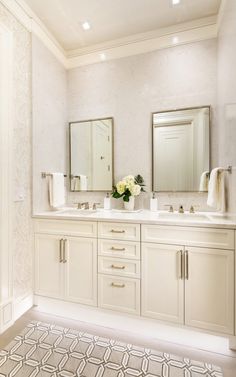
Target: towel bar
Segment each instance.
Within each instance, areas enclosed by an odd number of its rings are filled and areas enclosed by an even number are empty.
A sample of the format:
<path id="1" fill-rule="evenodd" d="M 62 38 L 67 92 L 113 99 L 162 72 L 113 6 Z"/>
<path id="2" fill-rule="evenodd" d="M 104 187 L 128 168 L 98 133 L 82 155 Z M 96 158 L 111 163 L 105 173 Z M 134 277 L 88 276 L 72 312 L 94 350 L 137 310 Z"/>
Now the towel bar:
<path id="1" fill-rule="evenodd" d="M 232 171 L 233 167 L 231 166 L 227 166 L 229 167 L 222 170 L 225 171 L 229 172 L 229 174 L 232 174 Z"/>
<path id="2" fill-rule="evenodd" d="M 43 172 L 42 171 L 41 176 L 43 179 L 50 176 L 51 178 L 52 174 L 53 173 L 49 173 Z M 65 179 L 67 176 L 68 175 L 64 175 Z"/>

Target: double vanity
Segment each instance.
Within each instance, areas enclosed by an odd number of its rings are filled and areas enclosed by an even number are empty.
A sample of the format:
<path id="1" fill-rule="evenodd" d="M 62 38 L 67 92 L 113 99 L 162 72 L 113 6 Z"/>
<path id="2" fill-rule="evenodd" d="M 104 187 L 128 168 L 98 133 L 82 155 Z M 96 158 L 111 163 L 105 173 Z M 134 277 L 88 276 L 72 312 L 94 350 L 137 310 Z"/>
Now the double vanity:
<path id="1" fill-rule="evenodd" d="M 236 220 L 213 213 L 171 213 L 163 211 L 153 212 L 146 210 L 133 213 L 126 213 L 113 210 L 79 210 L 68 208 L 60 211 L 46 212 L 36 215 L 34 221 L 35 243 L 35 297 L 46 297 L 100 308 L 145 317 L 209 331 L 219 334 L 235 335 L 235 238 Z"/>

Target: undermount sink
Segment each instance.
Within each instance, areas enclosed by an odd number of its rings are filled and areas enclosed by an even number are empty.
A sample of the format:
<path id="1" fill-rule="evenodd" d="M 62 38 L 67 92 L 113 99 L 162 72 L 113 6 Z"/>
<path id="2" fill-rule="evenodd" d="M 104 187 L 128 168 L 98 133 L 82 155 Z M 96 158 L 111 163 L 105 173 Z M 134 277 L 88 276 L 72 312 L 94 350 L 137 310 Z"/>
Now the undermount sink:
<path id="1" fill-rule="evenodd" d="M 236 217 L 235 215 L 231 215 L 217 214 L 213 214 L 209 215 L 209 218 L 214 221 L 222 221 L 226 222 L 224 221 L 236 222 Z"/>
<path id="2" fill-rule="evenodd" d="M 89 209 L 83 209 L 69 208 L 71 209 L 67 209 L 60 211 L 60 213 L 58 214 L 63 215 L 72 215 L 85 216 L 93 214 L 97 212 L 97 210 Z"/>
<path id="3" fill-rule="evenodd" d="M 175 213 L 169 212 L 160 212 L 157 216 L 161 219 L 171 220 L 182 221 L 209 221 L 209 217 L 207 215 L 200 213 L 181 213 L 173 212 Z"/>

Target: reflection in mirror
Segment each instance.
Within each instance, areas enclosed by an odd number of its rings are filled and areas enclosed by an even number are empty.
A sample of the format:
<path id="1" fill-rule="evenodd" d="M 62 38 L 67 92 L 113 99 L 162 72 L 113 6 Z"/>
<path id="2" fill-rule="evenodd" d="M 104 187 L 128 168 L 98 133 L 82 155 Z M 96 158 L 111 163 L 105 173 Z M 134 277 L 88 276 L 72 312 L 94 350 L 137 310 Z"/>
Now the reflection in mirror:
<path id="1" fill-rule="evenodd" d="M 155 113 L 153 115 L 153 191 L 207 191 L 207 182 L 209 178 L 210 161 L 209 140 L 210 112 L 210 107 L 195 108 L 177 110 Z"/>
<path id="2" fill-rule="evenodd" d="M 70 131 L 70 175 L 71 179 L 70 184 L 71 191 L 111 191 L 113 183 L 113 118 L 100 119 L 74 122 L 69 123 Z"/>

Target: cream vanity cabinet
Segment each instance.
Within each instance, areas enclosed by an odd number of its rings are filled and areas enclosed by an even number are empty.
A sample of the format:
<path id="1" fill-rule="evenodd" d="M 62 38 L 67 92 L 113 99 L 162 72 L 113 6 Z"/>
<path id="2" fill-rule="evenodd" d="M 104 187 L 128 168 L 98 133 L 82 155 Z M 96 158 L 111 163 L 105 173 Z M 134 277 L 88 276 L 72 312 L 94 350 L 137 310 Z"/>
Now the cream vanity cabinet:
<path id="1" fill-rule="evenodd" d="M 234 230 L 205 228 L 172 226 L 142 225 L 142 316 L 164 320 L 221 333 L 234 334 Z"/>
<path id="2" fill-rule="evenodd" d="M 121 311 L 133 314 L 140 314 L 140 224 L 117 223 L 105 222 L 100 222 L 98 225 L 98 306 L 102 308 Z"/>
<path id="3" fill-rule="evenodd" d="M 97 226 L 96 222 L 41 220 L 35 221 L 35 294 L 91 305 L 97 305 Z"/>

